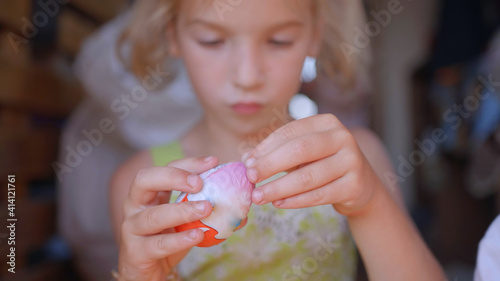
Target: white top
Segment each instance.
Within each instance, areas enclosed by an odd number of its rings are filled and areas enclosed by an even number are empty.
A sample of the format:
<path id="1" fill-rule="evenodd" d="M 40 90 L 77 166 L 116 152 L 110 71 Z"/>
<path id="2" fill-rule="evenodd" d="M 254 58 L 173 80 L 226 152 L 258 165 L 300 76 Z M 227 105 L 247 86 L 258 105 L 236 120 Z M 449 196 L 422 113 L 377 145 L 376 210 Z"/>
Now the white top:
<path id="1" fill-rule="evenodd" d="M 480 242 L 478 251 L 477 262 L 474 279 L 475 281 L 479 281 L 500 280 L 500 214 L 493 222 L 488 229 L 485 235 Z"/>
<path id="2" fill-rule="evenodd" d="M 177 74 L 174 80 L 166 87 L 161 88 L 157 82 L 162 82 L 167 79 L 165 71 L 154 65 L 147 71 L 152 74 L 147 81 L 138 81 L 134 75 L 125 69 L 116 52 L 116 43 L 129 19 L 129 13 L 124 13 L 105 25 L 100 30 L 89 37 L 83 44 L 74 66 L 75 74 L 84 87 L 89 100 L 100 108 L 107 118 L 110 118 L 117 127 L 117 133 L 130 145 L 138 150 L 147 148 L 153 145 L 162 144 L 177 139 L 197 123 L 202 116 L 202 108 L 195 95 L 186 70 L 182 61 L 174 58 L 169 59 L 170 70 Z M 126 53 L 129 46 L 125 46 L 124 52 Z M 152 87 L 151 91 L 146 89 Z"/>

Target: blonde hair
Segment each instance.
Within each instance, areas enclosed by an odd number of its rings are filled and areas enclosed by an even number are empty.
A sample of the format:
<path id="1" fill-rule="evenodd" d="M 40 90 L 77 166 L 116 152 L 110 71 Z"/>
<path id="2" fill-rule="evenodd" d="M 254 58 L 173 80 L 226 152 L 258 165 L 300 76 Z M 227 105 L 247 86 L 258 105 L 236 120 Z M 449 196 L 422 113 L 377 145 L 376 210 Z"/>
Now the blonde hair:
<path id="1" fill-rule="evenodd" d="M 168 57 L 167 26 L 176 19 L 181 0 L 138 0 L 135 4 L 134 13 L 130 22 L 122 34 L 117 45 L 118 54 L 123 63 L 140 79 L 147 75 L 147 68 L 160 64 L 165 68 L 169 68 L 166 64 Z M 346 36 L 351 36 L 354 25 L 365 22 L 365 18 L 360 1 L 354 0 L 306 0 L 313 1 L 315 18 L 323 21 L 322 41 L 317 62 L 318 71 L 324 72 L 328 77 L 337 81 L 343 89 L 352 88 L 356 79 L 354 74 L 362 68 L 363 54 L 354 54 L 354 58 L 348 59 L 340 47 L 340 43 L 345 42 Z M 126 60 L 121 54 L 125 43 L 130 44 L 130 53 Z"/>

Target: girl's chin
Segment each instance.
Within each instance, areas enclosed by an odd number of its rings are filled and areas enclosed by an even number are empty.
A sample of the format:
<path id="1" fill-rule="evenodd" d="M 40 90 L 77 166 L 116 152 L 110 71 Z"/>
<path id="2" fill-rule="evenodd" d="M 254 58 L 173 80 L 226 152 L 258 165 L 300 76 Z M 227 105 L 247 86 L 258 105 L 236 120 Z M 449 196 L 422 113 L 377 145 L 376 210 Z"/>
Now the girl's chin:
<path id="1" fill-rule="evenodd" d="M 230 114 L 224 113 L 221 111 L 216 118 L 210 119 L 219 121 L 224 124 L 224 127 L 228 128 L 232 131 L 241 136 L 257 137 L 262 140 L 285 123 L 290 118 L 286 112 L 279 112 L 266 110 L 264 108 L 257 114 L 243 115 L 234 113 Z"/>
<path id="2" fill-rule="evenodd" d="M 240 135 L 246 136 L 254 138 L 256 137 L 260 139 L 261 142 L 264 139 L 275 130 L 278 128 L 274 123 L 269 121 L 271 119 L 262 119 L 258 120 L 239 120 L 230 125 L 236 133 L 237 132 Z"/>

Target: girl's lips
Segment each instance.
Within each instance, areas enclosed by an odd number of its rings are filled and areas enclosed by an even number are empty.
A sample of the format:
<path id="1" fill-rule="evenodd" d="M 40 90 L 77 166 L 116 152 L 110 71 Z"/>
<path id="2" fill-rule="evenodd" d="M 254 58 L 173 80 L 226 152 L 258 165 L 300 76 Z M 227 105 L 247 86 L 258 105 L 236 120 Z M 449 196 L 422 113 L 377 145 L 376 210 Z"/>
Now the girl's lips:
<path id="1" fill-rule="evenodd" d="M 254 114 L 258 112 L 262 107 L 262 105 L 257 103 L 238 103 L 234 105 L 233 104 L 232 108 L 236 113 L 246 115 Z"/>

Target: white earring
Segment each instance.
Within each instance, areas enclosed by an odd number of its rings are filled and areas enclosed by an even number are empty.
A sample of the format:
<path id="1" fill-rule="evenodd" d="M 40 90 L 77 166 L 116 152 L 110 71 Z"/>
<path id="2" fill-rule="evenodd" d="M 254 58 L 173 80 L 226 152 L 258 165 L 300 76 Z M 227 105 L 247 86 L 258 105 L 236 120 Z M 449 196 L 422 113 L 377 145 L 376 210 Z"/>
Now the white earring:
<path id="1" fill-rule="evenodd" d="M 288 109 L 290 116 L 296 120 L 312 116 L 318 114 L 318 107 L 316 103 L 307 96 L 301 93 L 299 93 L 292 97 L 289 104 Z M 316 78 L 317 74 L 316 65 L 316 58 L 307 56 L 304 62 L 301 75 L 301 82 L 307 83 L 312 81 Z"/>
<path id="2" fill-rule="evenodd" d="M 316 58 L 307 56 L 304 62 L 301 75 L 301 82 L 308 83 L 314 80 L 317 76 L 316 62 Z"/>
<path id="3" fill-rule="evenodd" d="M 318 114 L 318 107 L 316 103 L 304 94 L 299 93 L 291 98 L 288 109 L 290 116 L 296 120 L 312 116 Z"/>

